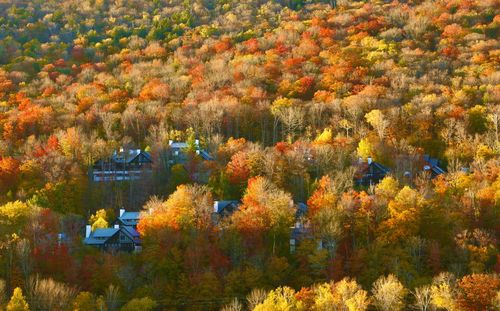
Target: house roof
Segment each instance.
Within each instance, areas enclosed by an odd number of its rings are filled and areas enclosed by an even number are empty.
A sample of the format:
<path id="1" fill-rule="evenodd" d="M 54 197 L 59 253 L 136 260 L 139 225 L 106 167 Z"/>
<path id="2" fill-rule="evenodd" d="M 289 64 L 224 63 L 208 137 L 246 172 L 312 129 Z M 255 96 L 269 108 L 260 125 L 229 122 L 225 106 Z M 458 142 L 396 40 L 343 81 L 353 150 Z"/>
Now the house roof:
<path id="1" fill-rule="evenodd" d="M 377 162 L 373 162 L 368 165 L 371 166 L 372 166 L 376 168 L 385 173 L 389 173 L 390 171 L 390 169 L 383 165 Z"/>
<path id="2" fill-rule="evenodd" d="M 139 232 L 137 230 L 130 226 L 124 226 L 122 227 L 121 227 L 124 233 L 128 235 L 134 242 L 136 244 L 141 244 L 141 241 Z"/>
<path id="3" fill-rule="evenodd" d="M 117 163 L 129 163 L 136 159 L 141 153 L 147 160 L 152 161 L 151 156 L 149 153 L 140 149 L 130 149 L 122 152 L 117 152 L 115 151 L 112 157 L 112 160 Z"/>
<path id="4" fill-rule="evenodd" d="M 240 202 L 239 201 L 231 200 L 227 200 L 223 201 L 219 201 L 215 202 L 218 204 L 214 205 L 214 212 L 217 213 L 221 213 L 223 210 L 228 208 L 229 207 L 235 209 L 239 206 Z"/>
<path id="5" fill-rule="evenodd" d="M 105 244 L 107 240 L 116 234 L 121 229 L 117 228 L 98 228 L 91 232 L 91 233 L 89 237 L 84 239 L 84 244 L 91 245 L 98 245 Z"/>
<path id="6" fill-rule="evenodd" d="M 307 213 L 308 207 L 305 203 L 301 202 L 297 203 L 297 210 L 296 215 L 297 217 L 305 215 Z"/>
<path id="7" fill-rule="evenodd" d="M 424 159 L 425 162 L 429 164 L 427 169 L 424 165 L 424 170 L 430 169 L 433 173 L 437 175 L 446 173 L 445 172 L 445 170 L 440 167 L 439 166 L 439 160 L 435 158 L 432 158 L 428 155 L 424 155 L 423 159 Z"/>
<path id="8" fill-rule="evenodd" d="M 138 222 L 140 218 L 140 212 L 125 212 L 117 219 L 121 222 L 126 225 L 137 225 Z"/>
<path id="9" fill-rule="evenodd" d="M 208 151 L 203 150 L 200 151 L 200 155 L 204 160 L 211 161 L 215 159 L 207 152 Z"/>
<path id="10" fill-rule="evenodd" d="M 173 142 L 170 144 L 170 148 L 175 149 L 181 149 L 188 148 L 188 144 L 185 142 Z"/>

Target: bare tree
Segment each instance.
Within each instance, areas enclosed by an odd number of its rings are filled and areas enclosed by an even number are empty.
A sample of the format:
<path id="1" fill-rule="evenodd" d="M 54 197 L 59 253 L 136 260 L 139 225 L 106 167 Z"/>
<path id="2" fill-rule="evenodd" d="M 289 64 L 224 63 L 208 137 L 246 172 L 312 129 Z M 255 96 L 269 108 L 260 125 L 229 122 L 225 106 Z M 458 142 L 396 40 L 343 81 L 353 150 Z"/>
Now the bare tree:
<path id="1" fill-rule="evenodd" d="M 415 310 L 426 311 L 430 310 L 434 310 L 434 307 L 432 305 L 432 295 L 431 286 L 429 285 L 425 285 L 415 289 L 412 293 L 412 294 L 415 298 L 415 303 L 414 301 L 413 307 Z"/>
<path id="2" fill-rule="evenodd" d="M 374 302 L 375 307 L 379 310 L 383 311 L 402 310 L 405 305 L 404 299 L 406 295 L 407 291 L 398 279 L 394 275 L 390 274 L 387 277 L 383 276 L 376 280 L 373 286 L 372 290 Z"/>
<path id="3" fill-rule="evenodd" d="M 238 300 L 237 298 L 234 298 L 230 303 L 224 306 L 221 310 L 222 311 L 241 311 L 243 310 L 243 306 L 242 305 Z"/>
<path id="4" fill-rule="evenodd" d="M 253 310 L 256 306 L 260 304 L 265 300 L 267 296 L 267 292 L 265 290 L 261 289 L 253 289 L 247 296 L 246 298 L 247 302 L 247 309 L 249 310 Z"/>
<path id="5" fill-rule="evenodd" d="M 119 288 L 111 284 L 112 285 L 109 285 L 105 292 L 104 299 L 107 310 L 110 311 L 118 310 L 119 306 Z"/>
<path id="6" fill-rule="evenodd" d="M 38 275 L 30 279 L 27 286 L 28 290 L 29 303 L 31 310 L 65 310 L 71 303 L 77 294 L 77 290 L 74 288 L 62 283 L 57 282 L 52 279 L 41 279 Z"/>

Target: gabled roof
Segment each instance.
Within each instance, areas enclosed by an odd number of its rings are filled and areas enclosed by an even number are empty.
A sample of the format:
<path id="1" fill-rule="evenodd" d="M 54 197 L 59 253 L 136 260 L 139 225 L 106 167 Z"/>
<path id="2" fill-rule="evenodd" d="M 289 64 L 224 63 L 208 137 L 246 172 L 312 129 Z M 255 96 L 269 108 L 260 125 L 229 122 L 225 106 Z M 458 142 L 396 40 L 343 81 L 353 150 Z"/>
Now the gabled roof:
<path id="1" fill-rule="evenodd" d="M 152 160 L 151 155 L 147 152 L 140 149 L 130 149 L 125 151 L 117 152 L 115 151 L 112 157 L 112 160 L 117 163 L 129 163 L 135 160 L 138 156 L 142 154 L 147 160 L 152 162 Z"/>
<path id="2" fill-rule="evenodd" d="M 204 160 L 211 161 L 215 159 L 207 152 L 208 151 L 203 150 L 200 151 L 200 155 Z"/>
<path id="3" fill-rule="evenodd" d="M 225 209 L 229 210 L 230 209 L 234 210 L 237 209 L 240 204 L 240 202 L 235 200 L 227 200 L 223 201 L 215 201 L 216 205 L 214 205 L 214 212 L 216 213 L 220 213 L 224 211 Z"/>
<path id="4" fill-rule="evenodd" d="M 137 225 L 138 222 L 140 218 L 140 212 L 124 212 L 120 217 L 119 215 L 118 220 L 127 226 Z"/>
<path id="5" fill-rule="evenodd" d="M 98 228 L 91 232 L 90 236 L 89 237 L 84 239 L 84 244 L 91 245 L 100 245 L 104 244 L 112 237 L 118 232 L 121 230 L 117 228 Z"/>
<path id="6" fill-rule="evenodd" d="M 377 162 L 373 162 L 369 164 L 369 168 L 371 166 L 376 168 L 381 171 L 385 173 L 389 173 L 390 171 L 390 169 L 383 165 Z"/>
<path id="7" fill-rule="evenodd" d="M 439 160 L 435 158 L 432 158 L 428 155 L 424 155 L 423 160 L 429 165 L 424 166 L 424 170 L 429 170 L 436 175 L 444 174 L 445 172 L 445 170 L 440 167 L 439 166 Z"/>
<path id="8" fill-rule="evenodd" d="M 123 230 L 123 232 L 131 238 L 135 244 L 141 244 L 141 241 L 139 232 L 137 230 L 130 226 L 124 226 L 120 228 L 124 229 Z"/>
<path id="9" fill-rule="evenodd" d="M 175 149 L 183 149 L 188 148 L 188 144 L 185 142 L 173 142 L 170 144 L 170 148 Z"/>

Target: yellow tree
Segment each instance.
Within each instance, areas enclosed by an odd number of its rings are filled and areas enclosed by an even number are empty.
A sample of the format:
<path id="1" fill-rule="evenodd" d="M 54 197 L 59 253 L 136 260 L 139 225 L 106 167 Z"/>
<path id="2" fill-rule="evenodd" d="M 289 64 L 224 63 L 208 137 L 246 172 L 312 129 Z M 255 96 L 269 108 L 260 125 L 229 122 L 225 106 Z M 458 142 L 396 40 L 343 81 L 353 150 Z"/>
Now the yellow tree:
<path id="1" fill-rule="evenodd" d="M 12 296 L 6 308 L 7 311 L 29 311 L 29 306 L 24 297 L 21 288 L 17 287 L 18 288 L 15 288 Z"/>
<path id="2" fill-rule="evenodd" d="M 376 130 L 378 135 L 381 141 L 384 138 L 386 130 L 389 125 L 389 123 L 387 119 L 386 119 L 381 111 L 377 109 L 371 111 L 365 115 L 365 118 L 370 125 Z"/>
<path id="3" fill-rule="evenodd" d="M 418 233 L 420 222 L 419 224 L 421 210 L 424 204 L 424 200 L 420 194 L 416 191 L 407 186 L 406 186 L 402 189 L 401 189 L 394 199 L 389 202 L 388 207 L 389 218 L 381 225 L 381 237 L 387 242 L 401 241 L 408 237 L 416 235 Z"/>
<path id="4" fill-rule="evenodd" d="M 295 292 L 292 288 L 286 287 L 279 287 L 268 294 L 265 300 L 254 308 L 253 311 L 297 311 L 304 310 L 301 302 L 297 300 L 295 296 Z"/>

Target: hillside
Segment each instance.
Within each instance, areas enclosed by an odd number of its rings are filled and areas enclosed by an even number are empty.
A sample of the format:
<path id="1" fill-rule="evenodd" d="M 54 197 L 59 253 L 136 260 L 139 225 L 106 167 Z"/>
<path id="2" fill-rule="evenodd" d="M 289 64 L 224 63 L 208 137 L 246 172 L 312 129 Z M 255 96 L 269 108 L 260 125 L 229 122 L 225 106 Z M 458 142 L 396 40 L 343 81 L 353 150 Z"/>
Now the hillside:
<path id="1" fill-rule="evenodd" d="M 357 288 L 359 305 L 350 310 L 410 308 L 419 298 L 404 291 L 429 286 L 427 293 L 435 307 L 451 310 L 487 310 L 500 302 L 500 257 L 498 241 L 500 230 L 500 153 L 499 130 L 500 104 L 500 5 L 496 0 L 382 1 L 248 0 L 16 1 L 0 1 L 0 263 L 0 309 L 4 301 L 2 279 L 8 296 L 19 286 L 33 310 L 66 308 L 43 304 L 39 295 L 57 295 L 30 290 L 36 282 L 55 282 L 66 290 L 68 305 L 86 300 L 96 305 L 119 288 L 113 311 L 134 298 L 150 297 L 159 310 L 215 310 L 237 298 L 232 310 L 240 303 L 252 310 L 252 302 L 242 302 L 253 289 L 276 290 L 258 297 L 255 310 L 272 310 L 284 298 L 293 310 L 320 310 L 338 302 L 339 287 Z M 82 243 L 85 224 L 111 228 L 121 208 L 144 212 L 138 225 L 143 251 L 136 254 L 102 252 Z M 148 162 L 148 177 L 112 182 L 95 182 L 96 170 L 106 171 L 103 160 L 141 148 Z M 401 284 L 400 305 L 384 307 L 376 287 Z M 239 207 L 213 222 L 214 202 L 230 201 Z M 186 142 L 186 158 L 181 162 L 172 157 L 172 142 Z M 321 307 L 322 290 L 333 296 Z M 484 284 L 485 297 L 474 290 Z"/>

